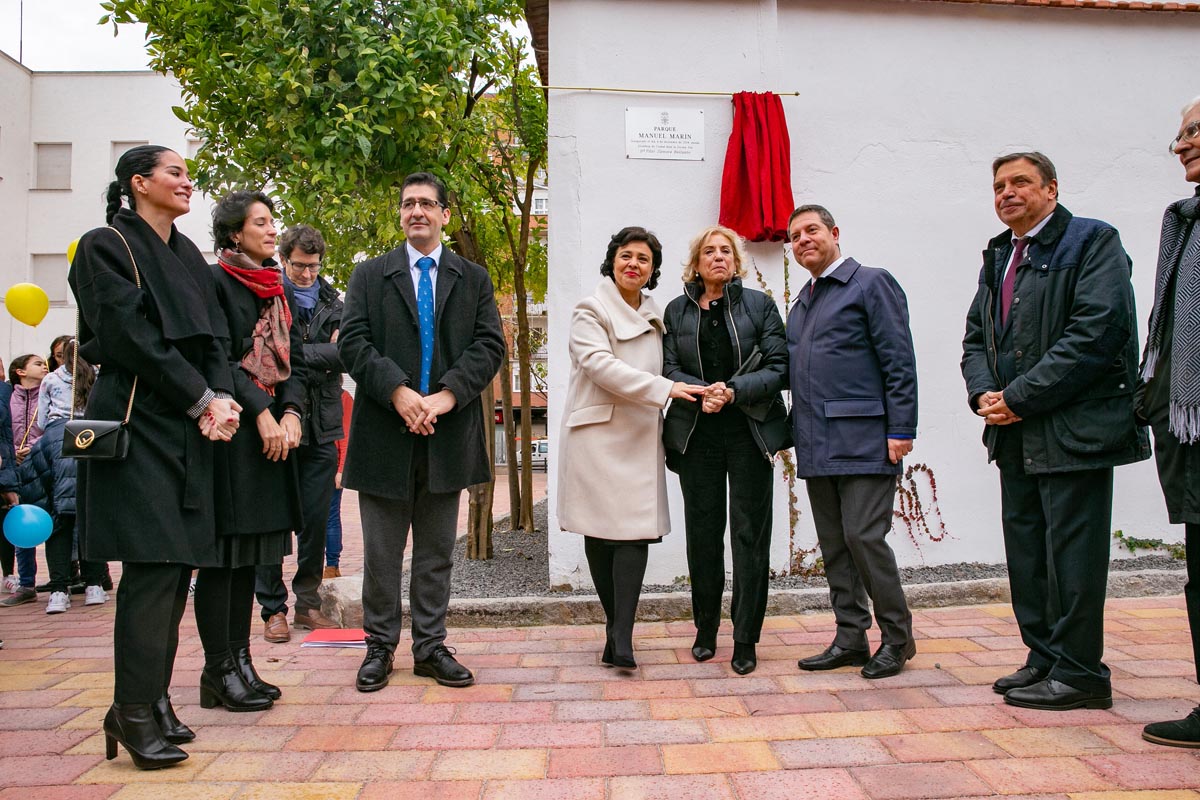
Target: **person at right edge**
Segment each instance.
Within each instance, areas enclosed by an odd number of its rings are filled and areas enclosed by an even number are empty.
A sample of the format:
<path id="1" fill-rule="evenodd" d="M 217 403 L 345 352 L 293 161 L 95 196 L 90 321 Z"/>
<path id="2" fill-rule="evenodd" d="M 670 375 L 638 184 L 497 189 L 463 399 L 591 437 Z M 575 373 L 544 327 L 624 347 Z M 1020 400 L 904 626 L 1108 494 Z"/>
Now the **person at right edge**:
<path id="1" fill-rule="evenodd" d="M 1200 185 L 1192 196 L 1169 205 L 1163 218 L 1155 291 L 1136 407 L 1140 420 L 1152 428 L 1159 475 L 1171 524 L 1185 524 L 1187 579 L 1184 592 L 1198 682 L 1200 678 L 1200 320 L 1195 313 L 1200 301 Z M 1170 148 L 1184 166 L 1186 181 L 1200 184 L 1200 96 L 1184 107 L 1181 127 Z M 1187 716 L 1179 720 L 1152 723 L 1144 727 L 1143 738 L 1153 743 L 1200 749 L 1200 705 Z"/>
<path id="2" fill-rule="evenodd" d="M 825 670 L 858 665 L 864 678 L 875 679 L 897 675 L 916 652 L 911 618 L 893 551 L 885 538 L 892 527 L 894 501 L 903 458 L 912 450 L 917 424 L 917 373 L 906 298 L 896 279 L 885 269 L 865 266 L 841 253 L 839 229 L 827 208 L 804 204 L 790 215 L 788 227 L 793 256 L 813 277 L 798 293 L 788 313 L 786 326 L 797 476 L 805 480 L 829 587 L 837 628 L 834 641 L 821 653 L 799 660 L 802 670 Z M 870 655 L 866 633 L 871 624 L 870 598 L 880 630 L 881 645 Z"/>
<path id="3" fill-rule="evenodd" d="M 1022 667 L 992 685 L 1009 705 L 1046 710 L 1111 708 L 1110 670 L 1103 662 L 1103 617 L 1110 550 L 1113 467 L 1149 458 L 1148 436 L 1135 423 L 1133 405 L 1138 347 L 1130 260 L 1115 228 L 1105 222 L 1073 216 L 1059 201 L 1055 165 L 1039 151 L 1002 155 L 992 165 L 995 210 L 1007 229 L 988 242 L 976 294 L 967 315 L 961 367 L 971 409 L 986 421 L 982 440 L 1000 472 L 1002 524 L 1014 614 L 1029 655 Z"/>

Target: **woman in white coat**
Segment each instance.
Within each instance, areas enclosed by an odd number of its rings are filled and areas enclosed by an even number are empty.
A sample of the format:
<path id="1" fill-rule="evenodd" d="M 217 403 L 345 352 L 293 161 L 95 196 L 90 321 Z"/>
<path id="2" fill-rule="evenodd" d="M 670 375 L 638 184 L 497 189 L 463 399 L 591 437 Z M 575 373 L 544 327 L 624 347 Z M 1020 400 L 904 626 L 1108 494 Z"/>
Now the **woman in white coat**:
<path id="1" fill-rule="evenodd" d="M 560 528 L 585 536 L 585 551 L 594 585 L 606 614 L 606 643 L 601 663 L 624 668 L 636 668 L 631 635 L 650 545 L 670 531 L 661 431 L 662 411 L 670 399 L 694 401 L 706 388 L 662 378 L 662 310 L 643 289 L 656 287 L 662 261 L 661 245 L 653 234 L 640 227 L 626 227 L 611 238 L 601 270 L 602 279 L 594 293 L 580 302 L 573 311 L 570 336 L 571 374 L 559 450 L 558 513 Z"/>

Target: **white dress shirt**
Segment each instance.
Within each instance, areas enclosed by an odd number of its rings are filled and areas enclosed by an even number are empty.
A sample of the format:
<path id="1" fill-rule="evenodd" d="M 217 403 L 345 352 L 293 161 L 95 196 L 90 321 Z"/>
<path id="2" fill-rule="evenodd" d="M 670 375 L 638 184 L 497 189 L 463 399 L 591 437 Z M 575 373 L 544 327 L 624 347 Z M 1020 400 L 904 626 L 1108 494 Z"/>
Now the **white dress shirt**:
<path id="1" fill-rule="evenodd" d="M 410 244 L 406 242 L 406 248 L 410 266 L 410 272 L 413 282 L 414 294 L 419 293 L 419 283 L 421 275 L 421 270 L 417 265 L 417 261 L 424 256 L 434 259 L 434 265 L 429 271 L 434 297 L 436 297 L 438 267 L 443 250 L 443 245 L 439 243 L 435 249 L 427 256 L 421 253 Z"/>

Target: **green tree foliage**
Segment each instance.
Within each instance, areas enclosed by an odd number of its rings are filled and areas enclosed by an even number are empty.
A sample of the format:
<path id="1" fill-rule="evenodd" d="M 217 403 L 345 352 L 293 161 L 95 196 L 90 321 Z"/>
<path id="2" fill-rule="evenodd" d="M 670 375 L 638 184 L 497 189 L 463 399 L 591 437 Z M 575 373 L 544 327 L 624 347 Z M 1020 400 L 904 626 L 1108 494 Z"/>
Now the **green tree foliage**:
<path id="1" fill-rule="evenodd" d="M 270 188 L 284 223 L 306 222 L 320 228 L 328 243 L 329 277 L 343 286 L 355 259 L 388 251 L 402 240 L 398 211 L 400 182 L 414 170 L 432 170 L 447 183 L 454 216 L 448 230 L 461 254 L 490 268 L 500 292 L 512 297 L 516 328 L 516 354 L 523 375 L 530 375 L 530 346 L 525 295 L 545 296 L 546 255 L 531 227 L 533 184 L 544 168 L 546 149 L 546 102 L 535 71 L 525 62 L 522 43 L 512 31 L 525 6 L 514 0 L 105 0 L 103 24 L 145 23 L 152 68 L 175 76 L 184 92 L 184 105 L 173 110 L 204 141 L 192 166 L 199 187 L 216 196 L 231 188 Z M 522 502 L 513 502 L 515 526 L 532 526 L 532 478 L 526 451 Z M 490 533 L 490 485 L 472 493 L 472 504 L 485 508 L 471 522 Z M 524 447 L 528 448 L 529 395 L 522 394 Z M 490 543 L 482 540 L 476 552 L 490 554 Z M 511 419 L 510 394 L 505 393 L 506 419 Z"/>
<path id="2" fill-rule="evenodd" d="M 184 91 L 184 105 L 174 111 L 204 142 L 193 167 L 200 186 L 215 195 L 227 188 L 270 185 L 286 221 L 305 221 L 320 227 L 330 243 L 329 263 L 343 280 L 357 254 L 375 255 L 396 246 L 402 238 L 397 211 L 400 180 L 410 171 L 429 168 L 449 178 L 472 128 L 468 121 L 481 96 L 495 81 L 506 23 L 520 17 L 521 5 L 511 0 L 425 0 L 402 2 L 371 0 L 105 0 L 103 23 L 145 22 L 152 68 L 175 76 Z"/>

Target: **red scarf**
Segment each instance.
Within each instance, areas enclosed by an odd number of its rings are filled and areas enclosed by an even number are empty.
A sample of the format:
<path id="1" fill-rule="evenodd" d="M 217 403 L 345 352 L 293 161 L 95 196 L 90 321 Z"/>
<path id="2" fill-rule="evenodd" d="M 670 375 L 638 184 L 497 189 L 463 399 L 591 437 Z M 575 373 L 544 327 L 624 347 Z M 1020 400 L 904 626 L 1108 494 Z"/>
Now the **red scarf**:
<path id="1" fill-rule="evenodd" d="M 290 374 L 290 329 L 292 317 L 284 292 L 281 271 L 269 266 L 259 266 L 243 253 L 226 249 L 219 254 L 218 263 L 225 272 L 265 302 L 252 334 L 252 344 L 240 361 L 241 367 L 252 377 L 256 384 L 270 395 L 274 396 L 276 384 L 286 381 Z"/>

